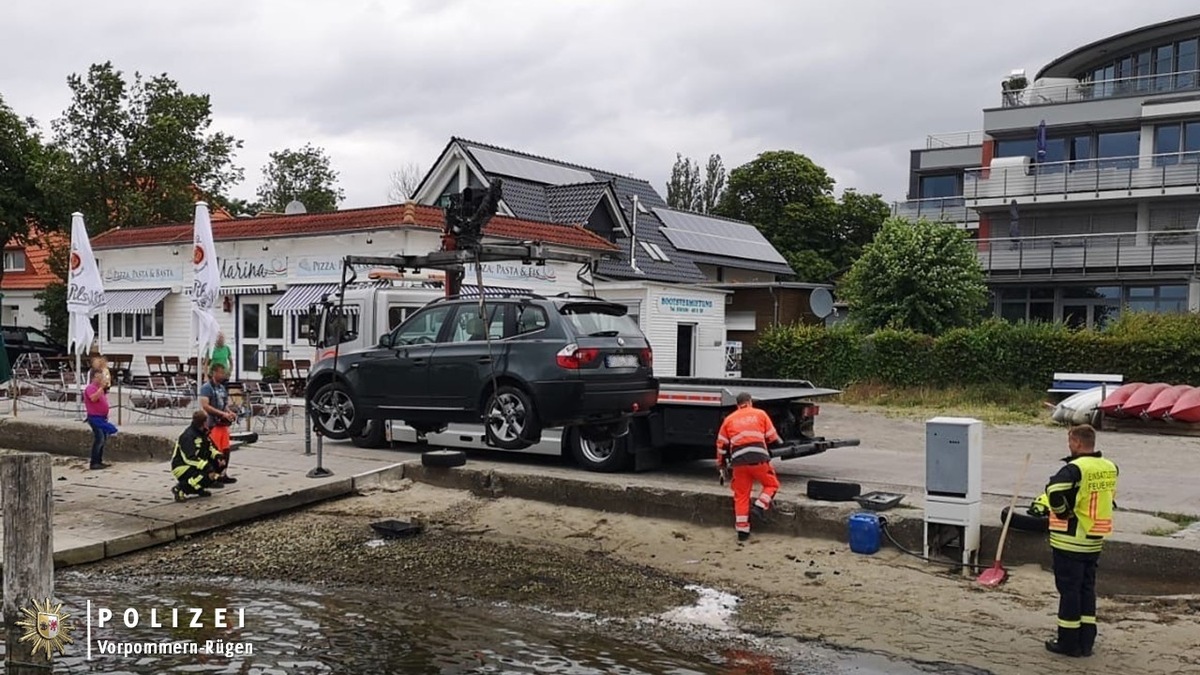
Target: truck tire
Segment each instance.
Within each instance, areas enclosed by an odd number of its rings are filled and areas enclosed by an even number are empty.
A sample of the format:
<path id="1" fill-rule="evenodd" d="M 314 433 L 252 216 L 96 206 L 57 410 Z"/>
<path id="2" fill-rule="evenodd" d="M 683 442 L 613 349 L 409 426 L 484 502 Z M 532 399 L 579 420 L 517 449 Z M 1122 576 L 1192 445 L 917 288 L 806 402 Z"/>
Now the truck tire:
<path id="1" fill-rule="evenodd" d="M 421 460 L 423 466 L 433 468 L 451 468 L 464 466 L 466 462 L 466 455 L 463 451 L 443 449 L 429 451 L 422 453 Z"/>
<path id="2" fill-rule="evenodd" d="M 630 442 L 632 434 L 627 432 L 623 435 L 602 441 L 590 440 L 576 427 L 569 427 L 565 440 L 572 457 L 580 467 L 590 471 L 609 473 L 621 472 L 628 468 L 632 457 Z"/>
<path id="3" fill-rule="evenodd" d="M 808 498 L 816 500 L 836 502 L 845 502 L 852 501 L 861 494 L 861 484 L 821 480 L 808 480 L 806 492 Z"/>
<path id="4" fill-rule="evenodd" d="M 386 420 L 368 420 L 361 434 L 354 435 L 350 437 L 352 444 L 361 448 L 376 449 L 385 448 L 390 445 L 387 439 L 386 430 Z"/>

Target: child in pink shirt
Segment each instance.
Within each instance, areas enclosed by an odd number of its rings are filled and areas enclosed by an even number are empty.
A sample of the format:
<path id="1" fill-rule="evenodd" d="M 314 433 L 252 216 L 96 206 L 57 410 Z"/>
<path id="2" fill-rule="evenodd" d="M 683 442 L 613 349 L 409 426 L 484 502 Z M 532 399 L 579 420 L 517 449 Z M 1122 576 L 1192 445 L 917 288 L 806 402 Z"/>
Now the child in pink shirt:
<path id="1" fill-rule="evenodd" d="M 103 451 L 106 443 L 107 437 L 116 433 L 117 429 L 108 421 L 109 403 L 105 387 L 103 371 L 93 371 L 91 381 L 84 391 L 84 404 L 87 416 L 87 421 L 93 432 L 93 440 L 90 459 L 90 469 L 95 470 L 106 468 L 110 465 L 102 462 Z"/>

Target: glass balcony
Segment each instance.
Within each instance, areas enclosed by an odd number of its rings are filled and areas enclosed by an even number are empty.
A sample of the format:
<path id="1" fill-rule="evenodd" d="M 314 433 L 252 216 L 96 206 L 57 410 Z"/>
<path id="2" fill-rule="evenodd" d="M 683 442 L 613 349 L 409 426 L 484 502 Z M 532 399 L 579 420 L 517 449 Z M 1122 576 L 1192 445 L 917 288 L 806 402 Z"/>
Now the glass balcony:
<path id="1" fill-rule="evenodd" d="M 1165 194 L 1200 193 L 1200 153 L 1191 152 L 1146 156 L 1115 157 L 1024 165 L 969 169 L 964 172 L 964 195 L 974 207 L 977 200 L 1005 201 L 1014 198 L 1056 195 L 1061 196 L 1074 195 L 1085 198 L 1090 194 L 1097 198 L 1108 196 L 1127 197 Z"/>
<path id="2" fill-rule="evenodd" d="M 1090 273 L 1112 274 L 1135 271 L 1148 273 L 1176 271 L 1188 271 L 1194 275 L 1200 267 L 1200 232 L 1193 229 L 1097 234 L 1064 235 L 1025 237 L 997 237 L 976 240 L 980 262 L 987 273 L 1009 276 L 1022 274 L 1078 277 Z"/>
<path id="3" fill-rule="evenodd" d="M 1030 85 L 1021 90 L 1002 90 L 1001 108 L 1008 108 L 1081 102 L 1118 97 L 1149 96 L 1200 89 L 1200 70 L 1186 70 L 1177 72 L 1091 81 L 1083 81 L 1067 84 Z"/>

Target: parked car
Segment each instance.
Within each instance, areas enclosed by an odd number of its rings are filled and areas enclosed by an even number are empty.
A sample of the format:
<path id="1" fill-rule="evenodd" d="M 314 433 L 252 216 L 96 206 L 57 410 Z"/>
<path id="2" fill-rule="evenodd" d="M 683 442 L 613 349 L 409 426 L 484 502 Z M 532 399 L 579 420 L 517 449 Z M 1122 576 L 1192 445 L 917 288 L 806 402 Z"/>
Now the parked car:
<path id="1" fill-rule="evenodd" d="M 478 299 L 438 299 L 427 304 L 381 338 L 375 347 L 345 353 L 319 361 L 311 370 L 306 393 L 315 430 L 328 438 L 383 437 L 385 420 L 401 420 L 421 434 L 443 431 L 449 424 L 483 423 L 488 445 L 513 451 L 538 443 L 543 427 L 577 426 L 583 434 L 601 441 L 626 434 L 631 415 L 651 409 L 658 399 L 658 380 L 653 376 L 651 346 L 624 305 L 582 296 L 511 295 L 487 300 L 482 316 Z M 337 331 L 336 306 L 326 308 L 325 332 Z M 351 341 L 353 333 L 332 340 Z"/>
<path id="2" fill-rule="evenodd" d="M 67 355 L 68 351 L 67 346 L 60 343 L 43 331 L 29 326 L 11 325 L 2 325 L 0 329 L 10 364 L 15 367 L 18 357 L 23 354 L 35 354 L 44 358 Z"/>

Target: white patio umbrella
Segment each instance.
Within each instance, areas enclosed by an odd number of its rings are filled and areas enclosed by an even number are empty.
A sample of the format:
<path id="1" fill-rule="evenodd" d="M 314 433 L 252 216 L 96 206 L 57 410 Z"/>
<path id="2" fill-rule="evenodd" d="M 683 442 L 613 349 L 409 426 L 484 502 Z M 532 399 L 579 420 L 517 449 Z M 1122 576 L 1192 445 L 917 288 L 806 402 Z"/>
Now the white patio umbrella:
<path id="1" fill-rule="evenodd" d="M 106 304 L 106 297 L 101 278 L 82 214 L 77 212 L 72 214 L 71 243 L 68 270 L 67 308 L 69 315 L 69 348 L 75 355 L 75 367 L 77 386 L 82 390 L 88 384 L 82 380 L 81 357 L 90 350 L 95 334 L 91 324 L 91 317 L 97 314 Z M 77 412 L 82 403 L 82 392 L 77 397 Z"/>
<path id="2" fill-rule="evenodd" d="M 192 254 L 193 272 L 192 302 L 193 306 L 193 336 L 197 358 L 197 398 L 199 398 L 201 367 L 204 357 L 209 355 L 216 341 L 220 328 L 214 312 L 220 288 L 220 274 L 213 239 L 211 222 L 207 204 L 201 201 L 196 203 L 194 221 L 194 246 Z"/>

